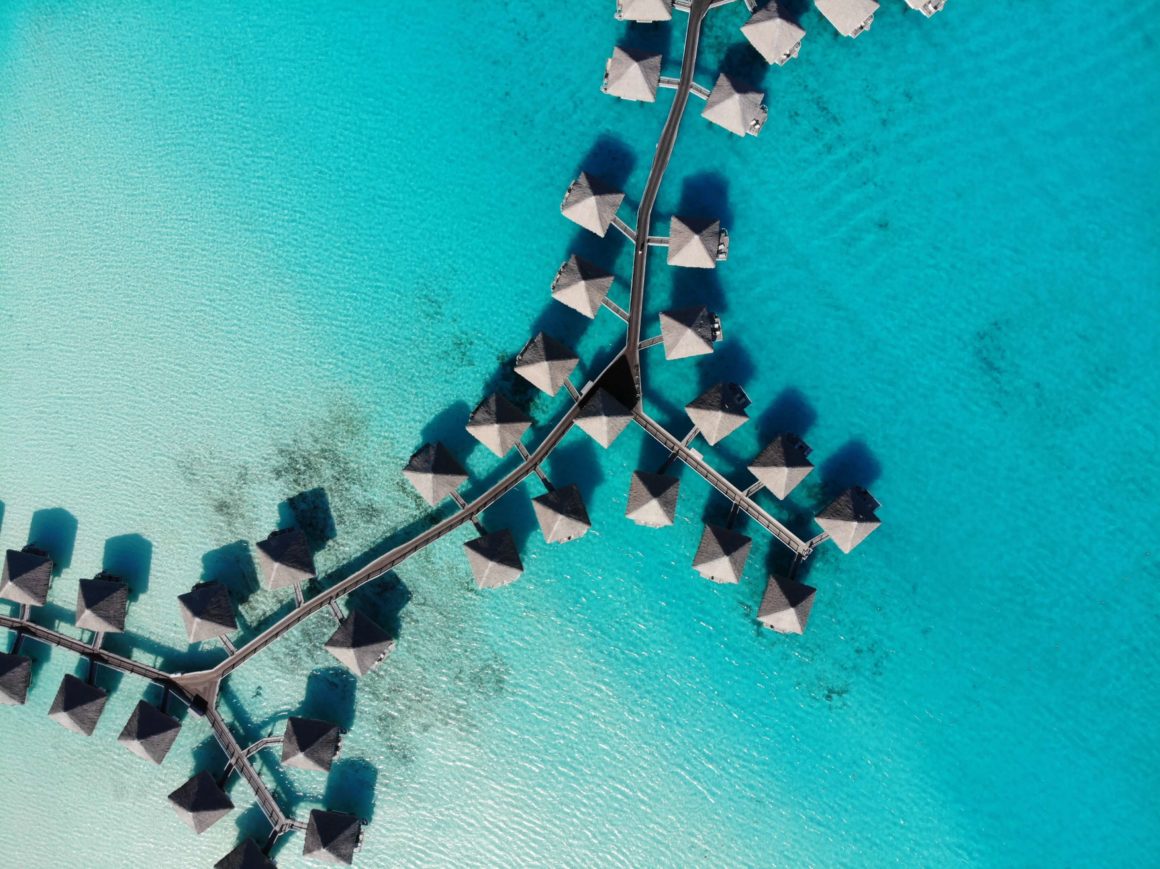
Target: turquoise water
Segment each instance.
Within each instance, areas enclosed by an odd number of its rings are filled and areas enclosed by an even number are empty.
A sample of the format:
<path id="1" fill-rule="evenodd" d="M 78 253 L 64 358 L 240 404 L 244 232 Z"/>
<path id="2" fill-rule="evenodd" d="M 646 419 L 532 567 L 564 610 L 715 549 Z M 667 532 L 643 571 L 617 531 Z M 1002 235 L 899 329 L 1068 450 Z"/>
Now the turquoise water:
<path id="1" fill-rule="evenodd" d="M 818 601 L 804 638 L 758 632 L 752 619 L 773 554 L 761 532 L 740 586 L 711 586 L 689 569 L 703 515 L 720 518 L 722 505 L 686 473 L 678 525 L 654 533 L 623 519 L 629 471 L 661 459 L 635 430 L 604 453 L 575 431 L 550 463 L 552 479 L 584 487 L 595 528 L 567 547 L 544 546 L 518 493 L 487 518 L 517 530 L 528 571 L 514 587 L 486 596 L 473 590 L 457 533 L 414 559 L 358 603 L 398 628 L 399 651 L 353 690 L 319 646 L 329 627 L 323 614 L 231 678 L 222 710 L 253 739 L 299 709 L 336 714 L 351 726 L 342 762 L 329 777 L 264 769 L 298 814 L 320 803 L 370 817 L 360 865 L 1148 865 L 1157 849 L 1157 620 L 1156 499 L 1160 71 L 1150 27 L 1160 4 L 955 3 L 930 21 L 889 0 L 864 38 L 839 41 L 811 11 L 801 58 L 762 74 L 771 118 L 759 139 L 739 140 L 689 114 L 657 205 L 660 226 L 677 207 L 721 213 L 732 234 L 731 259 L 713 274 L 670 274 L 658 255 L 651 271 L 649 309 L 704 299 L 722 315 L 727 340 L 711 359 L 647 363 L 651 412 L 667 421 L 707 383 L 729 376 L 747 387 L 756 421 L 707 455 L 737 472 L 779 421 L 799 426 L 822 469 L 776 513 L 796 526 L 824 501 L 823 484 L 866 483 L 883 503 L 883 528 L 850 557 L 824 547 L 809 566 Z M 110 563 L 134 578 L 129 637 L 111 641 L 142 659 L 184 667 L 190 658 L 173 598 L 198 580 L 245 572 L 240 543 L 266 535 L 288 495 L 323 486 L 339 533 L 318 558 L 331 571 L 426 515 L 398 471 L 414 447 L 438 435 L 466 454 L 462 419 L 533 331 L 543 327 L 578 346 L 588 374 L 622 334 L 610 316 L 589 327 L 548 298 L 549 281 L 578 236 L 557 211 L 563 190 L 581 165 L 621 177 L 634 206 L 671 96 L 645 107 L 600 95 L 602 63 L 623 32 L 608 3 L 406 4 L 289 4 L 9 2 L 0 11 L 0 546 L 22 546 L 33 523 L 74 543 L 45 618 L 69 617 L 78 581 Z M 231 788 L 240 811 L 196 838 L 171 813 L 164 796 L 197 769 L 220 764 L 203 722 L 190 718 L 166 764 L 149 768 L 114 741 L 144 685 L 122 680 L 92 740 L 77 738 L 43 717 L 72 655 L 41 650 L 29 705 L 0 713 L 0 844 L 28 867 L 208 866 L 263 821 L 243 785 Z M 707 84 L 722 63 L 753 70 L 735 29 L 746 13 L 737 3 L 712 14 L 698 77 Z M 621 276 L 615 298 L 625 300 L 630 251 L 612 238 L 582 244 Z M 261 591 L 241 611 L 256 624 L 286 601 Z M 634 35 L 674 51 L 684 21 Z M 300 836 L 279 848 L 280 866 L 302 865 Z M 477 447 L 468 461 L 478 479 L 497 466 Z M 532 410 L 545 421 L 559 405 L 541 397 Z"/>

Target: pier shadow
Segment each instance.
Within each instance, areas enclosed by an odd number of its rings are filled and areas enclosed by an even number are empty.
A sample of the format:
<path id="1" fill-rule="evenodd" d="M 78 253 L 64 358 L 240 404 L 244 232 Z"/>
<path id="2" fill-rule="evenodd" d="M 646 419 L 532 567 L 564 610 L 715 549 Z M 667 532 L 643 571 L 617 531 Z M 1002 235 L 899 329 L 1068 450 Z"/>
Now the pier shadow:
<path id="1" fill-rule="evenodd" d="M 421 430 L 420 435 L 423 443 L 442 442 L 464 465 L 475 449 L 483 446 L 467 432 L 466 425 L 475 405 L 469 406 L 464 400 L 457 400 L 432 418 Z"/>
<path id="2" fill-rule="evenodd" d="M 584 434 L 582 437 L 568 438 L 560 443 L 545 461 L 547 475 L 554 485 L 560 488 L 573 484 L 577 486 L 589 511 L 593 510 L 594 500 L 597 489 L 606 479 L 602 466 L 601 458 L 598 454 L 593 440 Z"/>
<path id="3" fill-rule="evenodd" d="M 701 217 L 719 220 L 724 229 L 729 230 L 733 226 L 734 214 L 729 201 L 729 179 L 720 172 L 702 172 L 691 175 L 684 179 L 678 205 L 677 214 L 684 217 Z"/>
<path id="4" fill-rule="evenodd" d="M 324 803 L 328 810 L 346 812 L 369 822 L 373 818 L 378 774 L 378 769 L 364 758 L 340 758 L 334 762 L 327 779 L 324 799 Z"/>
<path id="5" fill-rule="evenodd" d="M 287 498 L 278 505 L 278 529 L 297 527 L 305 533 L 312 551 L 316 553 L 323 549 L 329 541 L 337 537 L 336 525 L 327 494 L 323 487 L 315 487 Z"/>
<path id="6" fill-rule="evenodd" d="M 137 600 L 148 588 L 154 545 L 140 534 L 127 534 L 109 538 L 105 542 L 102 560 L 102 570 L 121 579 L 128 586 L 131 601 Z"/>
<path id="7" fill-rule="evenodd" d="M 804 393 L 793 387 L 787 387 L 778 394 L 773 401 L 758 417 L 756 423 L 762 448 L 777 434 L 791 433 L 805 439 L 808 432 L 817 421 L 817 412 Z"/>
<path id="8" fill-rule="evenodd" d="M 310 673 L 306 682 L 305 695 L 297 714 L 301 716 L 332 722 L 345 730 L 350 730 L 355 720 L 357 678 L 344 667 L 337 666 L 317 669 Z"/>
<path id="9" fill-rule="evenodd" d="M 817 471 L 824 495 L 831 498 L 851 486 L 859 486 L 869 489 L 881 477 L 882 467 L 878 460 L 862 440 L 856 438 L 848 441 L 821 463 Z"/>
<path id="10" fill-rule="evenodd" d="M 64 508 L 48 508 L 36 511 L 31 518 L 29 534 L 29 542 L 49 554 L 54 562 L 53 576 L 60 576 L 62 572 L 71 566 L 78 525 L 76 517 Z"/>
<path id="11" fill-rule="evenodd" d="M 201 582 L 216 581 L 225 585 L 238 606 L 246 602 L 260 587 L 257 571 L 249 544 L 242 539 L 202 554 Z M 239 627 L 242 622 L 239 616 Z"/>

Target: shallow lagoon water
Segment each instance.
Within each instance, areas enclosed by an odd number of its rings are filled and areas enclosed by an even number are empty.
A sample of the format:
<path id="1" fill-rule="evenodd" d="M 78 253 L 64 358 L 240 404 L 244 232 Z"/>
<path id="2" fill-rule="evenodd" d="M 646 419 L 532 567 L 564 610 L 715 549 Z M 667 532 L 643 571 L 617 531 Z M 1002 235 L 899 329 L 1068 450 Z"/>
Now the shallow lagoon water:
<path id="1" fill-rule="evenodd" d="M 729 376 L 753 396 L 755 421 L 710 454 L 736 473 L 779 423 L 800 427 L 821 468 L 778 514 L 801 524 L 837 484 L 866 483 L 883 503 L 883 528 L 851 557 L 822 549 L 809 566 L 819 596 L 807 635 L 789 639 L 756 630 L 752 619 L 773 555 L 762 533 L 740 586 L 710 586 L 688 568 L 702 517 L 721 518 L 723 506 L 686 473 L 678 525 L 652 533 L 623 520 L 629 471 L 662 461 L 637 431 L 604 453 L 575 431 L 549 465 L 553 479 L 583 486 L 595 528 L 573 545 L 544 546 L 518 493 L 486 518 L 517 531 L 528 572 L 501 594 L 474 592 L 460 549 L 465 530 L 418 556 L 356 602 L 397 627 L 401 645 L 387 666 L 352 687 L 318 645 L 328 629 L 324 613 L 233 677 L 223 705 L 238 729 L 257 739 L 298 709 L 330 710 L 350 723 L 344 759 L 330 778 L 266 771 L 299 813 L 320 802 L 371 818 L 359 866 L 457 864 L 742 865 L 919 863 L 1139 865 L 1155 850 L 1156 582 L 1157 229 L 1160 72 L 1148 28 L 1156 2 L 1099 12 L 1082 3 L 955 3 L 931 21 L 887 2 L 864 38 L 839 41 L 811 11 L 801 58 L 765 72 L 740 47 L 741 3 L 713 14 L 698 77 L 707 83 L 722 63 L 763 76 L 771 118 L 759 139 L 739 140 L 689 114 L 658 204 L 659 226 L 679 207 L 723 215 L 732 237 L 731 259 L 712 275 L 669 274 L 659 255 L 651 265 L 649 309 L 704 299 L 723 316 L 727 341 L 706 361 L 646 362 L 655 415 L 673 422 L 700 387 Z M 133 575 L 136 592 L 122 649 L 178 667 L 213 653 L 188 654 L 173 597 L 204 576 L 247 584 L 245 547 L 280 521 L 279 503 L 302 490 L 325 488 L 338 533 L 318 559 L 331 572 L 426 515 L 398 471 L 414 447 L 436 435 L 467 452 L 461 421 L 489 385 L 517 388 L 503 366 L 539 327 L 576 343 L 590 374 L 621 333 L 610 316 L 588 327 L 547 297 L 553 271 L 577 242 L 627 279 L 628 246 L 583 240 L 557 212 L 566 183 L 582 165 L 622 178 L 634 207 L 670 97 L 648 106 L 615 102 L 597 91 L 604 57 L 623 32 L 606 3 L 466 5 L 451 11 L 342 4 L 323 15 L 305 5 L 17 3 L 0 8 L 0 545 L 23 545 L 33 524 L 74 542 L 46 617 L 69 617 L 79 580 L 110 563 Z M 180 825 L 164 797 L 196 769 L 219 763 L 204 725 L 191 717 L 166 765 L 154 770 L 114 741 L 144 686 L 122 679 L 94 738 L 84 741 L 43 717 L 72 656 L 42 650 L 28 707 L 3 712 L 0 843 L 30 866 L 86 866 L 209 865 L 263 821 L 242 785 L 231 788 L 240 810 L 199 838 Z M 253 624 L 287 601 L 261 591 L 241 607 Z M 645 27 L 630 38 L 675 47 L 681 32 Z M 281 866 L 303 865 L 294 837 L 277 854 Z M 480 447 L 468 459 L 478 477 L 496 468 Z M 540 421 L 559 405 L 534 399 Z"/>

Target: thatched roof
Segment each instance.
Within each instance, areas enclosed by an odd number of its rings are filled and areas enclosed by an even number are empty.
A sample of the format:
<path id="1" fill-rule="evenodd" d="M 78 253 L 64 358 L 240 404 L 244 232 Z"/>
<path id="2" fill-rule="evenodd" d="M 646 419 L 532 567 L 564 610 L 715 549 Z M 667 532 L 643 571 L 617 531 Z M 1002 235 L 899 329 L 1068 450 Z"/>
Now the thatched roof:
<path id="1" fill-rule="evenodd" d="M 46 554 L 32 547 L 27 547 L 23 550 L 7 550 L 0 579 L 0 597 L 21 605 L 36 606 L 43 606 L 46 602 L 52 578 L 53 562 Z"/>
<path id="2" fill-rule="evenodd" d="M 660 312 L 659 319 L 666 359 L 671 360 L 707 354 L 713 352 L 713 343 L 721 338 L 721 327 L 719 317 L 703 306 Z"/>
<path id="3" fill-rule="evenodd" d="M 477 586 L 482 589 L 502 587 L 516 580 L 524 570 L 516 542 L 508 529 L 500 530 L 465 542 L 464 547 Z"/>
<path id="4" fill-rule="evenodd" d="M 153 705 L 141 699 L 136 706 L 131 716 L 118 737 L 118 741 L 130 751 L 140 757 L 156 764 L 161 764 L 177 739 L 181 726 L 177 719 L 167 714 Z"/>
<path id="5" fill-rule="evenodd" d="M 355 674 L 359 676 L 365 675 L 393 651 L 395 644 L 387 632 L 371 619 L 357 611 L 353 611 L 341 624 L 325 644 L 326 650 Z"/>
<path id="6" fill-rule="evenodd" d="M 168 799 L 178 815 L 195 833 L 200 834 L 204 832 L 231 812 L 235 806 L 211 774 L 203 770 L 195 775 L 169 795 Z"/>
<path id="7" fill-rule="evenodd" d="M 814 466 L 808 459 L 811 449 L 796 434 L 782 433 L 773 438 L 748 467 L 749 471 L 770 491 L 779 499 L 783 499 L 812 472 Z"/>
<path id="8" fill-rule="evenodd" d="M 654 102 L 661 72 L 661 55 L 644 52 L 617 46 L 607 62 L 602 88 L 603 92 L 627 100 L 649 102 Z"/>
<path id="9" fill-rule="evenodd" d="M 276 864 L 267 857 L 256 843 L 251 839 L 247 838 L 240 843 L 228 854 L 214 865 L 214 869 L 277 869 Z"/>
<path id="10" fill-rule="evenodd" d="M 551 290 L 554 299 L 591 319 L 599 312 L 613 282 L 613 276 L 585 259 L 573 254 L 560 268 L 553 282 Z"/>
<path id="11" fill-rule="evenodd" d="M 631 410 L 626 407 L 606 390 L 601 388 L 597 390 L 588 397 L 578 413 L 576 420 L 577 426 L 604 447 L 608 448 L 617 437 L 625 430 L 632 420 Z"/>
<path id="12" fill-rule="evenodd" d="M 190 643 L 196 643 L 215 638 L 232 632 L 237 629 L 237 625 L 228 589 L 221 582 L 208 582 L 197 585 L 189 592 L 178 596 L 178 601 L 181 614 Z"/>
<path id="13" fill-rule="evenodd" d="M 514 368 L 516 373 L 535 386 L 553 397 L 569 378 L 579 361 L 578 357 L 570 348 L 543 332 L 540 332 L 530 340 L 516 357 Z"/>
<path id="14" fill-rule="evenodd" d="M 23 705 L 26 701 L 31 679 L 32 665 L 31 659 L 25 656 L 13 654 L 0 653 L 0 705 Z"/>
<path id="15" fill-rule="evenodd" d="M 532 422 L 531 418 L 500 393 L 494 393 L 482 400 L 472 413 L 466 425 L 467 432 L 498 456 L 503 456 L 518 443 Z"/>
<path id="16" fill-rule="evenodd" d="M 577 486 L 570 485 L 562 488 L 555 489 L 533 499 L 532 504 L 535 515 L 545 538 L 548 543 L 562 543 L 576 539 L 584 535 L 592 526 L 581 494 Z"/>
<path id="17" fill-rule="evenodd" d="M 282 743 L 282 761 L 284 765 L 307 770 L 325 772 L 330 770 L 334 759 L 339 750 L 341 741 L 341 732 L 338 726 L 330 722 L 310 718 L 290 717 L 287 722 Z"/>
<path id="18" fill-rule="evenodd" d="M 722 527 L 706 524 L 698 549 L 694 557 L 693 568 L 705 578 L 720 583 L 737 583 L 742 576 L 752 543 L 749 537 Z"/>
<path id="19" fill-rule="evenodd" d="M 868 491 L 860 487 L 853 487 L 840 494 L 834 501 L 815 517 L 815 522 L 828 534 L 830 539 L 845 553 L 849 553 L 879 527 L 880 521 L 874 513 L 880 504 Z"/>
<path id="20" fill-rule="evenodd" d="M 66 728 L 86 736 L 91 735 L 98 722 L 107 700 L 107 692 L 68 673 L 63 679 L 49 711 L 49 717 Z"/>
<path id="21" fill-rule="evenodd" d="M 97 632 L 116 633 L 124 631 L 128 602 L 128 587 L 116 577 L 98 577 L 91 579 L 83 579 L 79 581 L 76 608 L 76 627 Z"/>
<path id="22" fill-rule="evenodd" d="M 671 265 L 694 268 L 715 268 L 721 243 L 721 230 L 719 221 L 707 218 L 673 216 L 670 223 L 670 235 L 666 261 Z"/>
<path id="23" fill-rule="evenodd" d="M 813 604 L 816 590 L 812 587 L 799 583 L 783 582 L 778 577 L 770 575 L 758 613 L 757 620 L 767 627 L 779 633 L 802 634 L 806 627 Z"/>
<path id="24" fill-rule="evenodd" d="M 653 22 L 670 20 L 672 16 L 672 0 L 617 0 L 616 19 L 638 22 Z"/>
<path id="25" fill-rule="evenodd" d="M 274 590 L 304 583 L 316 577 L 316 570 L 308 539 L 302 529 L 296 527 L 272 532 L 266 540 L 257 542 L 258 558 L 268 588 Z"/>
<path id="26" fill-rule="evenodd" d="M 875 0 L 815 0 L 815 5 L 821 13 L 835 28 L 841 35 L 855 37 L 870 27 L 879 5 Z"/>
<path id="27" fill-rule="evenodd" d="M 454 455 L 440 442 L 425 444 L 411 456 L 403 470 L 404 477 L 409 481 L 428 504 L 435 506 L 468 480 L 468 476 Z"/>
<path id="28" fill-rule="evenodd" d="M 361 846 L 362 826 L 360 819 L 350 814 L 318 810 L 312 810 L 309 816 L 304 845 L 303 855 L 323 862 L 345 865 L 351 865 L 355 855 Z"/>
<path id="29" fill-rule="evenodd" d="M 578 178 L 569 186 L 561 206 L 562 214 L 582 227 L 601 237 L 605 235 L 624 197 L 623 193 L 616 190 L 597 177 L 581 172 Z"/>
<path id="30" fill-rule="evenodd" d="M 685 406 L 686 412 L 691 420 L 699 429 L 702 435 L 710 445 L 715 444 L 734 431 L 748 420 L 746 409 L 751 401 L 739 385 L 732 383 L 719 383 Z"/>
<path id="31" fill-rule="evenodd" d="M 649 527 L 662 527 L 672 525 L 676 514 L 679 490 L 679 478 L 670 475 L 650 473 L 638 470 L 632 474 L 626 512 L 626 516 L 637 524 Z"/>
<path id="32" fill-rule="evenodd" d="M 764 93 L 754 89 L 725 74 L 720 74 L 702 112 L 702 117 L 740 136 L 757 135 L 767 119 L 768 111 L 763 103 Z"/>
<path id="33" fill-rule="evenodd" d="M 781 65 L 798 54 L 806 30 L 781 15 L 777 2 L 773 1 L 755 11 L 741 28 L 742 33 L 768 63 Z"/>
<path id="34" fill-rule="evenodd" d="M 945 5 L 945 0 L 905 0 L 911 8 L 921 12 L 928 18 L 943 9 Z"/>

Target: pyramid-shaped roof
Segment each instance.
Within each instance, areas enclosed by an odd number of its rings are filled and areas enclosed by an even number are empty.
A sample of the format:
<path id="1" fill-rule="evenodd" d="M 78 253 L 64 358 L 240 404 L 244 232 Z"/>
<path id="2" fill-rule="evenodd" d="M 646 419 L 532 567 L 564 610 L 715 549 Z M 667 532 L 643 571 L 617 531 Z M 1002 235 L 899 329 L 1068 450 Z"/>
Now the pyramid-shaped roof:
<path id="1" fill-rule="evenodd" d="M 849 553 L 879 527 L 880 521 L 875 514 L 879 504 L 868 491 L 860 487 L 853 487 L 845 491 L 815 517 L 815 522 L 828 534 L 830 539 L 845 553 Z"/>
<path id="2" fill-rule="evenodd" d="M 670 20 L 672 15 L 672 0 L 617 0 L 616 19 L 639 22 L 653 22 Z"/>
<path id="3" fill-rule="evenodd" d="M 702 112 L 702 117 L 740 136 L 748 134 L 757 135 L 767 118 L 768 110 L 763 104 L 763 93 L 752 88 L 725 74 L 720 74 Z"/>
<path id="4" fill-rule="evenodd" d="M 529 341 L 517 356 L 515 362 L 515 372 L 538 388 L 552 396 L 556 394 L 570 376 L 579 361 L 578 357 L 570 348 L 541 331 Z"/>
<path id="5" fill-rule="evenodd" d="M 531 500 L 533 509 L 546 541 L 550 543 L 561 543 L 576 539 L 584 535 L 591 525 L 582 496 L 577 486 L 571 485 L 553 490 Z"/>
<path id="6" fill-rule="evenodd" d="M 181 726 L 177 719 L 167 714 L 155 706 L 143 700 L 138 703 L 118 739 L 128 750 L 140 757 L 158 764 L 162 762 L 176 740 Z"/>
<path id="7" fill-rule="evenodd" d="M 124 631 L 128 602 L 128 587 L 117 578 L 104 576 L 91 579 L 83 579 L 79 582 L 76 609 L 76 627 L 97 632 L 116 633 Z"/>
<path id="8" fill-rule="evenodd" d="M 326 650 L 355 674 L 359 676 L 365 675 L 384 659 L 393 650 L 395 643 L 383 628 L 368 617 L 354 610 L 339 626 L 325 644 Z"/>
<path id="9" fill-rule="evenodd" d="M 361 845 L 362 827 L 360 819 L 350 814 L 318 810 L 312 810 L 309 816 L 304 845 L 303 855 L 319 861 L 343 865 L 350 865 Z"/>
<path id="10" fill-rule="evenodd" d="M 835 28 L 841 35 L 855 37 L 870 27 L 879 5 L 875 0 L 815 0 L 815 4 L 819 11 Z"/>
<path id="11" fill-rule="evenodd" d="M 741 577 L 750 551 L 751 541 L 749 537 L 722 527 L 706 524 L 699 546 L 693 561 L 693 568 L 705 578 L 720 583 L 738 583 Z"/>
<path id="12" fill-rule="evenodd" d="M 803 634 L 813 605 L 816 589 L 797 582 L 783 582 L 771 575 L 761 602 L 757 618 L 765 626 L 779 633 Z"/>
<path id="13" fill-rule="evenodd" d="M 468 480 L 468 476 L 454 455 L 440 442 L 425 444 L 411 456 L 403 470 L 403 475 L 415 488 L 428 504 L 435 506 Z"/>
<path id="14" fill-rule="evenodd" d="M 632 474 L 626 512 L 626 516 L 638 525 L 650 527 L 662 527 L 672 525 L 675 519 L 679 490 L 679 478 L 670 475 L 650 473 L 638 470 Z"/>
<path id="15" fill-rule="evenodd" d="M 928 18 L 932 16 L 943 9 L 945 5 L 945 0 L 906 0 L 909 7 L 921 12 Z"/>
<path id="16" fill-rule="evenodd" d="M 719 221 L 706 218 L 684 217 L 675 216 L 671 218 L 667 261 L 670 265 L 694 268 L 715 268 L 721 240 L 721 230 Z"/>
<path id="17" fill-rule="evenodd" d="M 573 254 L 560 268 L 553 282 L 551 291 L 554 299 L 591 319 L 596 317 L 613 282 L 613 276 L 585 259 Z"/>
<path id="18" fill-rule="evenodd" d="M 31 679 L 32 664 L 31 659 L 25 656 L 14 654 L 0 653 L 0 705 L 23 705 L 26 701 Z"/>
<path id="19" fill-rule="evenodd" d="M 221 582 L 208 582 L 197 585 L 189 592 L 178 596 L 179 607 L 190 643 L 196 643 L 215 638 L 232 632 L 237 629 L 237 625 L 228 589 Z"/>
<path id="20" fill-rule="evenodd" d="M 503 456 L 518 443 L 532 422 L 531 418 L 500 393 L 494 393 L 482 400 L 472 413 L 466 426 L 467 431 L 481 443 L 498 456 Z"/>
<path id="21" fill-rule="evenodd" d="M 501 587 L 511 583 L 523 573 L 523 567 L 517 545 L 510 531 L 503 529 L 468 541 L 463 545 L 477 585 L 480 589 Z"/>
<path id="22" fill-rule="evenodd" d="M 576 419 L 576 425 L 606 449 L 618 437 L 633 420 L 631 411 L 602 387 L 590 395 L 578 412 Z"/>
<path id="23" fill-rule="evenodd" d="M 777 2 L 773 1 L 755 11 L 741 28 L 742 33 L 768 63 L 781 65 L 790 59 L 797 56 L 805 31 L 799 26 L 781 15 Z"/>
<path id="24" fill-rule="evenodd" d="M 654 102 L 661 72 L 661 55 L 638 51 L 617 46 L 607 62 L 602 88 L 604 92 L 622 99 L 647 102 Z"/>
<path id="25" fill-rule="evenodd" d="M 749 419 L 745 409 L 750 403 L 748 397 L 739 385 L 731 383 L 719 383 L 688 404 L 685 409 L 692 422 L 698 427 L 702 435 L 710 445 L 716 444 L 743 424 Z"/>
<path id="26" fill-rule="evenodd" d="M 168 798 L 180 818 L 197 834 L 201 834 L 227 815 L 235 806 L 211 774 L 202 770 L 170 794 Z"/>
<path id="27" fill-rule="evenodd" d="M 601 237 L 605 235 L 624 197 L 623 193 L 616 190 L 597 177 L 581 172 L 578 178 L 569 186 L 561 206 L 562 214 L 570 220 Z"/>
<path id="28" fill-rule="evenodd" d="M 812 472 L 814 466 L 808 459 L 811 449 L 796 435 L 789 433 L 782 433 L 773 438 L 748 467 L 749 471 L 770 491 L 779 499 L 783 499 Z"/>
<path id="29" fill-rule="evenodd" d="M 713 352 L 713 343 L 721 338 L 721 328 L 719 318 L 703 306 L 660 312 L 659 319 L 666 359 L 671 360 L 707 354 Z"/>
<path id="30" fill-rule="evenodd" d="M 341 734 L 339 727 L 331 722 L 310 718 L 290 717 L 287 722 L 282 745 L 282 761 L 284 765 L 308 770 L 325 772 L 329 771 L 340 746 Z"/>
<path id="31" fill-rule="evenodd" d="M 0 579 L 0 597 L 21 605 L 42 606 L 46 603 L 54 566 L 52 560 L 44 553 L 32 547 L 27 547 L 23 550 L 7 550 Z"/>
<path id="32" fill-rule="evenodd" d="M 98 722 L 107 700 L 107 692 L 68 673 L 63 679 L 49 711 L 49 717 L 66 728 L 86 736 L 91 735 Z"/>
<path id="33" fill-rule="evenodd" d="M 302 529 L 296 527 L 272 532 L 265 540 L 257 542 L 258 558 L 268 588 L 274 590 L 304 583 L 316 577 L 316 570 L 308 539 Z"/>
<path id="34" fill-rule="evenodd" d="M 214 865 L 214 869 L 277 869 L 276 864 L 267 857 L 256 843 L 251 839 L 247 838 L 240 843 L 228 854 Z"/>

